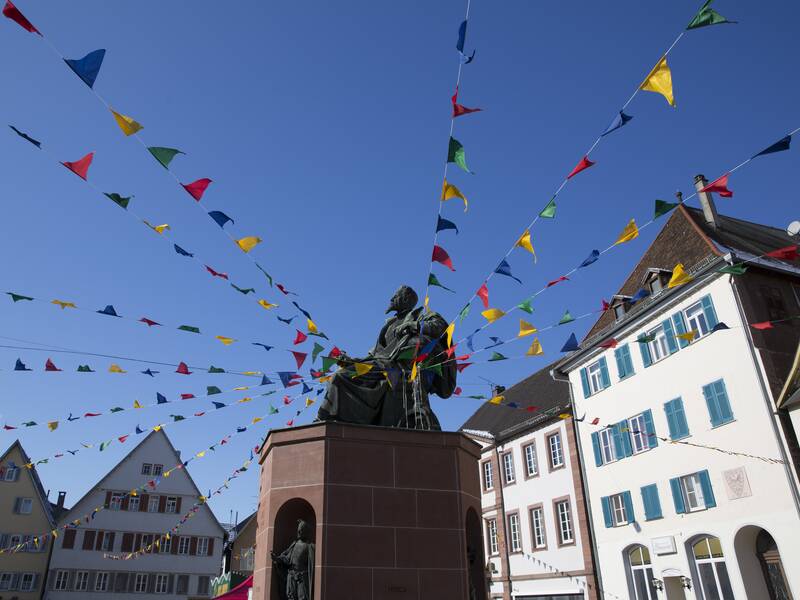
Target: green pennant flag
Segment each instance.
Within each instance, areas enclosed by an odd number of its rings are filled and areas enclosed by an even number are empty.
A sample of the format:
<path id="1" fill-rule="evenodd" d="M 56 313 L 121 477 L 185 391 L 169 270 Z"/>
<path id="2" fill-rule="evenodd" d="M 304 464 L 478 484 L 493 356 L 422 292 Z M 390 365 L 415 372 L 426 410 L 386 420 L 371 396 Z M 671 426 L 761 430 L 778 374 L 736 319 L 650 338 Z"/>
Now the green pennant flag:
<path id="1" fill-rule="evenodd" d="M 207 394 L 205 395 L 213 395 L 222 393 L 220 389 L 216 386 L 207 386 Z"/>
<path id="2" fill-rule="evenodd" d="M 270 404 L 269 409 L 269 415 L 277 414 L 279 412 L 275 407 Z"/>
<path id="3" fill-rule="evenodd" d="M 329 356 L 322 356 L 322 365 L 323 371 L 330 371 L 331 367 L 337 364 L 337 360 Z"/>
<path id="4" fill-rule="evenodd" d="M 112 440 L 108 440 L 110 441 L 101 442 L 99 446 L 99 451 L 104 451 L 112 442 Z"/>
<path id="5" fill-rule="evenodd" d="M 178 331 L 179 330 L 200 334 L 201 333 L 199 328 L 197 327 L 185 325 L 182 325 L 178 327 Z"/>
<path id="6" fill-rule="evenodd" d="M 734 275 L 743 275 L 747 271 L 748 267 L 741 263 L 740 264 L 728 265 L 721 268 L 718 272 L 723 273 Z"/>
<path id="7" fill-rule="evenodd" d="M 312 352 L 312 364 L 315 362 L 319 354 L 324 350 L 323 346 L 316 342 L 315 341 L 314 346 Z"/>
<path id="8" fill-rule="evenodd" d="M 637 342 L 641 344 L 646 343 L 652 342 L 656 339 L 656 335 L 657 334 L 653 333 L 648 335 L 643 335 L 637 338 Z"/>
<path id="9" fill-rule="evenodd" d="M 707 0 L 685 29 L 689 30 L 717 24 L 732 23 L 736 23 L 727 19 L 712 9 L 710 6 L 713 0 Z"/>
<path id="10" fill-rule="evenodd" d="M 173 422 L 178 422 L 186 419 L 185 418 L 185 417 L 181 415 L 175 414 L 171 414 L 169 415 L 173 418 Z"/>
<path id="11" fill-rule="evenodd" d="M 521 303 L 517 305 L 517 308 L 529 314 L 532 314 L 534 310 L 532 307 L 531 303 L 531 299 L 527 299 Z"/>
<path id="12" fill-rule="evenodd" d="M 208 373 L 213 374 L 225 373 L 225 371 L 223 368 L 219 368 L 212 365 L 208 368 Z"/>
<path id="13" fill-rule="evenodd" d="M 397 357 L 398 360 L 410 360 L 414 358 L 415 351 L 411 348 L 408 348 L 399 354 Z"/>
<path id="14" fill-rule="evenodd" d="M 124 411 L 124 408 L 120 407 L 114 407 L 110 409 L 110 412 L 113 413 Z"/>
<path id="15" fill-rule="evenodd" d="M 560 321 L 559 320 L 558 325 L 561 325 L 569 323 L 575 320 L 573 316 L 570 314 L 569 310 L 566 310 Z"/>
<path id="16" fill-rule="evenodd" d="M 268 280 L 270 287 L 273 287 L 273 279 L 271 275 L 266 271 L 256 262 L 257 263 L 255 263 L 258 269 L 265 275 Z"/>
<path id="17" fill-rule="evenodd" d="M 323 332 L 308 332 L 309 337 L 310 336 L 319 337 L 326 340 L 329 340 L 328 336 Z"/>
<path id="18" fill-rule="evenodd" d="M 465 161 L 465 153 L 463 145 L 457 140 L 451 136 L 449 142 L 448 157 L 447 161 L 455 164 L 467 173 L 472 173 L 468 168 Z"/>
<path id="19" fill-rule="evenodd" d="M 268 396 L 276 393 L 276 390 L 271 390 L 261 394 L 259 395 L 263 396 Z"/>
<path id="20" fill-rule="evenodd" d="M 24 422 L 23 425 L 27 427 L 35 426 L 39 425 L 34 421 L 27 421 L 29 422 Z"/>
<path id="21" fill-rule="evenodd" d="M 494 361 L 508 360 L 507 359 L 507 357 L 497 352 L 493 352 L 492 356 L 489 360 L 489 362 Z"/>
<path id="22" fill-rule="evenodd" d="M 89 365 L 79 365 L 77 369 L 77 372 L 94 372 L 90 367 Z"/>
<path id="23" fill-rule="evenodd" d="M 183 152 L 176 149 L 164 147 L 148 147 L 149 151 L 154 157 L 165 169 L 169 169 L 169 165 L 177 154 L 186 154 Z"/>
<path id="24" fill-rule="evenodd" d="M 463 321 L 468 315 L 471 309 L 471 304 L 467 303 L 462 309 L 459 313 L 458 317 L 459 319 L 459 323 L 463 323 Z"/>
<path id="25" fill-rule="evenodd" d="M 655 206 L 654 219 L 656 219 L 665 214 L 666 214 L 676 208 L 680 203 L 672 203 L 657 199 L 655 201 Z"/>
<path id="26" fill-rule="evenodd" d="M 33 298 L 11 292 L 6 292 L 6 294 L 10 296 L 13 302 L 17 303 L 16 302 L 24 300 L 27 301 L 32 301 L 35 299 Z"/>
<path id="27" fill-rule="evenodd" d="M 241 288 L 236 285 L 232 283 L 231 282 L 231 286 L 238 291 L 243 294 L 246 295 L 249 293 L 254 293 L 256 289 L 252 288 Z"/>
<path id="28" fill-rule="evenodd" d="M 545 207 L 540 213 L 539 216 L 542 218 L 554 218 L 556 213 L 556 207 L 555 196 L 548 203 Z"/>
<path id="29" fill-rule="evenodd" d="M 468 395 L 470 396 L 466 396 L 466 398 L 481 400 L 483 400 L 487 399 L 486 396 L 482 395 Z"/>
<path id="30" fill-rule="evenodd" d="M 129 197 L 124 197 L 117 193 L 104 193 L 104 195 L 114 202 L 123 209 L 127 209 L 130 201 L 133 196 Z"/>
<path id="31" fill-rule="evenodd" d="M 434 273 L 430 273 L 428 280 L 428 286 L 436 286 L 444 289 L 452 293 L 455 293 L 455 291 L 445 286 L 439 281 L 437 277 Z"/>

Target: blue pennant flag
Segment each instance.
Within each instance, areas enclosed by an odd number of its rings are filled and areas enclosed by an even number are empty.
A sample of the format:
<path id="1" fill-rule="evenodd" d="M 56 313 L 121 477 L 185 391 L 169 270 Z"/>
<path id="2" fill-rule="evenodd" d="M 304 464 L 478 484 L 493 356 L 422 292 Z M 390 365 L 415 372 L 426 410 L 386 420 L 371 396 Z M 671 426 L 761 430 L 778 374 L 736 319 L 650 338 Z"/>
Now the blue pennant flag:
<path id="1" fill-rule="evenodd" d="M 293 372 L 284 372 L 282 371 L 277 373 L 284 387 L 284 388 L 289 387 L 289 383 L 291 382 L 292 378 L 297 373 Z"/>
<path id="2" fill-rule="evenodd" d="M 620 111 L 615 117 L 611 123 L 601 136 L 601 137 L 606 135 L 622 127 L 630 121 L 633 117 L 625 114 L 624 112 Z"/>
<path id="3" fill-rule="evenodd" d="M 261 386 L 273 384 L 272 380 L 269 379 L 266 375 L 262 375 L 262 379 L 260 384 Z"/>
<path id="4" fill-rule="evenodd" d="M 226 404 L 222 402 L 212 401 L 213 406 L 214 404 L 215 409 L 220 409 L 226 406 Z"/>
<path id="5" fill-rule="evenodd" d="M 92 88 L 97 77 L 105 55 L 105 49 L 101 49 L 91 52 L 81 59 L 64 59 L 65 63 L 85 82 L 88 87 Z"/>
<path id="6" fill-rule="evenodd" d="M 286 319 L 288 318 L 283 318 L 279 316 L 277 316 L 277 319 L 282 322 L 288 325 L 290 325 L 294 318 L 296 318 L 296 315 Z"/>
<path id="7" fill-rule="evenodd" d="M 590 255 L 580 264 L 579 268 L 587 267 L 595 262 L 599 259 L 600 253 L 597 249 L 591 251 Z"/>
<path id="8" fill-rule="evenodd" d="M 296 301 L 292 301 L 292 304 L 308 319 L 313 320 L 310 313 L 302 308 Z"/>
<path id="9" fill-rule="evenodd" d="M 153 371 L 149 368 L 140 372 L 143 374 L 148 375 L 152 377 L 154 377 L 154 375 L 160 373 L 157 371 Z"/>
<path id="10" fill-rule="evenodd" d="M 455 230 L 458 235 L 459 231 L 457 227 L 452 221 L 442 218 L 440 215 L 438 218 L 436 230 L 437 233 L 441 231 L 448 230 Z"/>
<path id="11" fill-rule="evenodd" d="M 493 336 L 489 336 L 489 338 L 493 343 L 485 348 L 485 349 L 489 349 L 498 346 L 502 345 L 503 343 L 499 337 Z"/>
<path id="12" fill-rule="evenodd" d="M 157 404 L 161 404 L 168 403 L 168 401 L 164 395 L 160 393 L 157 392 L 156 397 L 157 395 Z"/>
<path id="13" fill-rule="evenodd" d="M 578 350 L 579 348 L 575 333 L 571 333 L 568 339 L 565 343 L 563 347 L 561 348 L 561 352 L 570 352 Z"/>
<path id="14" fill-rule="evenodd" d="M 208 215 L 222 228 L 224 228 L 224 225 L 228 222 L 234 223 L 233 219 L 232 219 L 223 212 L 214 210 L 209 212 Z"/>
<path id="15" fill-rule="evenodd" d="M 326 389 L 321 387 L 317 389 L 316 394 L 318 396 Z"/>
<path id="16" fill-rule="evenodd" d="M 174 243 L 174 248 L 176 252 L 180 255 L 188 257 L 194 257 L 193 253 L 191 253 L 185 250 L 178 245 Z"/>
<path id="17" fill-rule="evenodd" d="M 274 348 L 273 347 L 262 343 L 251 343 L 254 345 L 262 347 L 267 351 L 269 351 Z"/>
<path id="18" fill-rule="evenodd" d="M 464 54 L 464 49 L 466 33 L 467 25 L 467 20 L 464 20 L 460 25 L 458 31 L 458 36 L 457 43 L 456 47 L 459 53 Z"/>
<path id="19" fill-rule="evenodd" d="M 312 390 L 313 389 L 306 384 L 308 383 L 303 382 L 303 383 L 302 393 L 305 394 L 310 393 Z"/>
<path id="20" fill-rule="evenodd" d="M 136 424 L 135 432 L 136 434 L 140 434 L 144 433 L 144 430 L 142 429 L 137 425 Z"/>
<path id="21" fill-rule="evenodd" d="M 241 433 L 246 431 L 247 429 L 247 427 L 237 427 L 236 431 L 238 432 L 236 433 Z"/>
<path id="22" fill-rule="evenodd" d="M 26 367 L 26 366 L 18 357 L 15 364 L 14 371 L 32 371 L 32 369 Z"/>
<path id="23" fill-rule="evenodd" d="M 107 305 L 104 309 L 96 311 L 97 313 L 115 317 L 119 317 L 114 308 L 113 305 Z"/>
<path id="24" fill-rule="evenodd" d="M 784 136 L 785 137 L 753 156 L 753 158 L 760 156 L 778 152 L 783 151 L 789 150 L 791 141 L 791 135 Z"/>
<path id="25" fill-rule="evenodd" d="M 630 303 L 633 304 L 649 296 L 649 292 L 645 289 L 641 287 L 634 295 L 630 300 Z"/>
<path id="26" fill-rule="evenodd" d="M 522 281 L 511 273 L 511 268 L 507 260 L 504 258 L 495 270 L 495 273 L 503 275 L 510 277 L 515 280 L 522 285 Z"/>
<path id="27" fill-rule="evenodd" d="M 79 418 L 81 417 L 73 417 L 71 412 L 70 411 L 68 418 L 66 419 L 70 422 L 81 419 Z"/>
<path id="28" fill-rule="evenodd" d="M 712 333 L 715 332 L 723 330 L 728 330 L 729 328 L 724 322 L 720 322 L 716 324 L 712 330 Z"/>
<path id="29" fill-rule="evenodd" d="M 433 351 L 438 341 L 438 337 L 428 342 L 421 350 L 418 355 L 420 356 L 429 354 Z"/>

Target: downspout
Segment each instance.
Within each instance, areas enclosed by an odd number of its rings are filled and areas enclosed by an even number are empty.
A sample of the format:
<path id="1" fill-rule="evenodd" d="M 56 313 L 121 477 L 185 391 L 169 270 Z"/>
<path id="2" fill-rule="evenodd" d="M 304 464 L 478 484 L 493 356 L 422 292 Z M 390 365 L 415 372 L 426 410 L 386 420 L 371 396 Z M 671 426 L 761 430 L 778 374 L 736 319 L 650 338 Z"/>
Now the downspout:
<path id="1" fill-rule="evenodd" d="M 513 598 L 512 594 L 513 592 L 511 575 L 511 571 L 509 547 L 509 538 L 506 525 L 506 516 L 505 509 L 502 459 L 500 446 L 496 444 L 495 449 L 498 461 L 498 483 L 500 494 L 500 508 L 502 516 L 501 522 L 503 529 L 503 543 L 505 558 L 506 569 L 505 578 L 509 594 L 508 595 L 509 600 Z"/>
<path id="2" fill-rule="evenodd" d="M 790 460 L 784 446 L 784 441 L 779 428 L 775 421 L 775 414 L 770 399 L 771 395 L 765 381 L 756 356 L 754 343 L 750 331 L 748 327 L 744 327 L 747 334 L 748 344 L 749 349 L 754 368 L 758 376 L 759 383 L 761 388 L 766 410 L 778 445 L 783 462 L 784 470 L 790 488 L 797 513 L 800 518 L 800 495 L 798 492 L 790 466 Z M 731 276 L 731 283 L 736 299 L 736 304 L 741 323 L 748 323 L 742 308 L 742 303 L 740 294 L 734 278 Z"/>
<path id="3" fill-rule="evenodd" d="M 602 576 L 597 564 L 597 558 L 599 555 L 596 540 L 594 524 L 591 514 L 592 513 L 590 496 L 587 492 L 588 486 L 584 464 L 584 457 L 582 449 L 581 440 L 578 429 L 578 421 L 575 417 L 575 407 L 572 386 L 568 377 L 564 378 L 558 378 L 556 370 L 551 370 L 550 374 L 555 381 L 566 382 L 569 389 L 570 403 L 573 413 L 573 425 L 578 453 L 582 488 L 581 491 L 585 499 L 590 540 L 592 551 L 592 564 L 597 587 L 596 591 L 599 599 L 603 597 Z"/>

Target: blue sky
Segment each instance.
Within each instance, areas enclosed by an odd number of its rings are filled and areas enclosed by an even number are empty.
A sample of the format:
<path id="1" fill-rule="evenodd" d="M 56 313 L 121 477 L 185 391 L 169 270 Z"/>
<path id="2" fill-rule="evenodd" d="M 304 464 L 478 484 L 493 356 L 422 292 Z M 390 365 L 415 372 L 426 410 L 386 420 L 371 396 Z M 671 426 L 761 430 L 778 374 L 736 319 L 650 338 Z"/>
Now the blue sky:
<path id="1" fill-rule="evenodd" d="M 65 56 L 77 58 L 99 47 L 108 51 L 95 87 L 114 107 L 144 124 L 143 141 L 186 151 L 172 165 L 181 180 L 215 179 L 203 202 L 234 217 L 233 235 L 258 235 L 265 240 L 253 255 L 294 291 L 332 341 L 357 356 L 373 345 L 388 298 L 401 282 L 424 290 L 447 143 L 450 103 L 458 62 L 454 46 L 464 2 L 239 2 L 229 8 L 211 1 L 32 3 L 16 4 Z M 175 240 L 242 285 L 265 288 L 258 272 L 133 139 L 124 139 L 110 115 L 42 40 L 3 19 L 0 37 L 5 73 L 2 118 L 46 143 L 48 155 L 10 134 L 0 136 L 1 189 L 4 217 L 2 289 L 97 310 L 111 303 L 125 316 L 196 325 L 213 335 L 201 336 L 41 304 L 0 302 L 1 343 L 26 345 L 7 338 L 151 360 L 269 371 L 290 369 L 293 330 L 171 250 L 166 243 L 54 162 L 97 152 L 89 177 L 101 190 L 135 195 L 132 207 L 150 221 L 171 224 Z M 454 201 L 443 207 L 443 216 L 458 223 L 461 233 L 444 232 L 439 240 L 452 256 L 456 273 L 434 265 L 436 275 L 457 294 L 433 290 L 432 307 L 452 319 L 693 15 L 699 2 L 544 3 L 515 0 L 499 3 L 473 0 L 466 47 L 477 56 L 464 70 L 459 101 L 485 111 L 456 119 L 455 136 L 464 144 L 473 176 L 451 168 L 450 178 L 471 200 L 466 215 Z M 532 233 L 539 261 L 518 250 L 509 259 L 522 284 L 498 276 L 490 284 L 491 305 L 508 308 L 582 261 L 591 250 L 608 246 L 630 218 L 647 221 L 656 197 L 670 200 L 678 188 L 688 195 L 696 172 L 713 178 L 799 126 L 796 35 L 800 6 L 785 0 L 770 5 L 718 0 L 716 9 L 738 23 L 688 32 L 670 55 L 677 110 L 655 94 L 641 92 L 627 110 L 635 120 L 606 139 L 591 156 L 598 165 L 574 179 L 559 198 L 556 220 L 537 223 Z M 111 360 L 0 348 L 3 422 L 40 421 L 139 401 L 152 403 L 157 390 L 174 400 L 180 392 L 201 393 L 208 384 L 228 389 L 251 381 L 232 375 L 139 375 L 133 362 L 118 361 L 130 374 L 105 374 Z M 795 150 L 758 160 L 731 177 L 734 198 L 718 200 L 719 212 L 781 227 L 800 216 L 790 174 L 798 158 Z M 531 321 L 539 327 L 553 323 L 565 312 L 586 313 L 614 293 L 658 229 L 654 227 L 537 299 Z M 205 399 L 66 424 L 51 434 L 38 428 L 0 433 L 4 448 L 18 435 L 34 459 L 108 438 L 211 406 Z M 129 450 L 134 438 L 100 453 L 93 449 L 40 467 L 46 489 L 67 489 L 69 505 Z M 509 386 L 555 359 L 570 331 L 581 336 L 593 322 L 588 319 L 541 335 L 546 357 L 472 366 L 461 376 L 465 393 L 487 393 L 482 376 Z M 263 399 L 166 428 L 172 440 L 186 455 L 200 450 L 267 409 Z M 204 490 L 218 485 L 267 429 L 255 427 L 189 468 Z M 255 508 L 257 481 L 255 468 L 211 504 L 221 519 Z M 445 429 L 456 429 L 480 402 L 455 398 L 433 401 Z M 216 334 L 277 345 L 270 353 L 244 343 L 225 347 L 212 338 Z M 516 333 L 518 312 L 485 332 L 506 339 Z M 482 324 L 477 306 L 456 337 Z M 18 356 L 37 372 L 10 372 Z M 521 356 L 526 344 L 506 345 L 504 355 Z M 64 373 L 42 373 L 48 355 Z M 89 362 L 98 374 L 73 373 L 78 364 Z M 289 416 L 281 414 L 258 425 L 281 426 Z"/>

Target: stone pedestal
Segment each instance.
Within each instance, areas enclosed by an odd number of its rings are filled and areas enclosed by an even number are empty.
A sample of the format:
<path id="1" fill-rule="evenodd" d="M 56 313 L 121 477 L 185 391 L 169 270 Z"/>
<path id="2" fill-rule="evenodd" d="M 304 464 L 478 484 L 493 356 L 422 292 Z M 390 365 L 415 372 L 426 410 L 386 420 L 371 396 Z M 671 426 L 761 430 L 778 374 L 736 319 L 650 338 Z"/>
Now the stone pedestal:
<path id="1" fill-rule="evenodd" d="M 325 600 L 487 600 L 478 472 L 479 446 L 461 433 L 431 432 L 328 423 L 271 431 L 260 454 L 261 468 L 253 600 L 279 600 L 278 574 L 273 572 L 269 551 L 283 551 L 294 538 L 298 517 L 311 524 L 316 548 L 313 599 Z"/>

